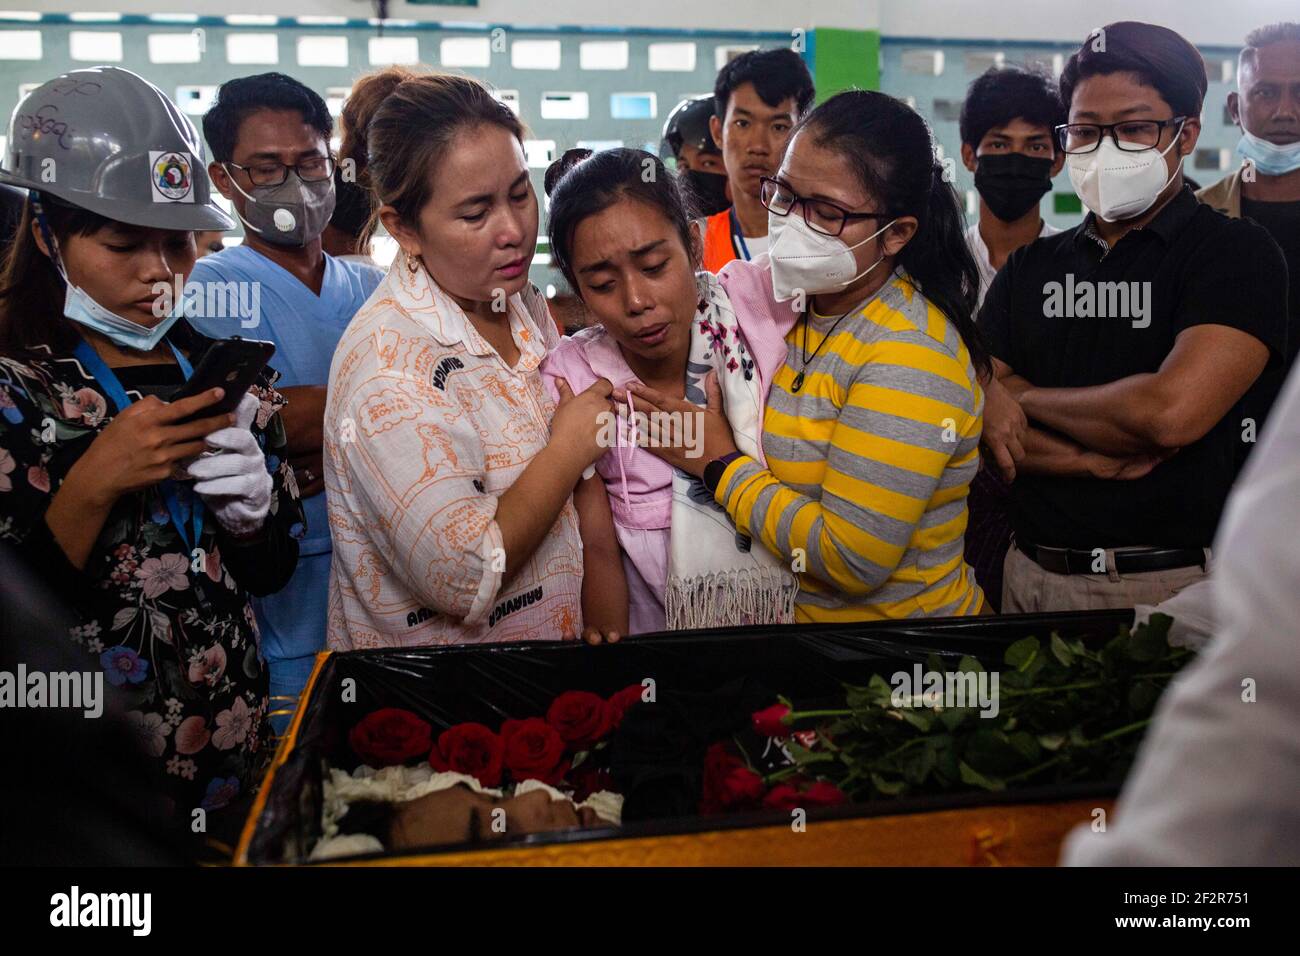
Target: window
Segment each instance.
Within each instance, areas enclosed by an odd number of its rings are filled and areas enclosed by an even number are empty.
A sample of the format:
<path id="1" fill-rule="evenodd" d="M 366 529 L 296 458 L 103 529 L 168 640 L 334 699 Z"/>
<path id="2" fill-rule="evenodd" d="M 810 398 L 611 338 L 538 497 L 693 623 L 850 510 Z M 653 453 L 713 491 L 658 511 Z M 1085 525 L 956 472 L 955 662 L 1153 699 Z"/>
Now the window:
<path id="1" fill-rule="evenodd" d="M 541 100 L 541 118 L 546 119 L 587 119 L 589 114 L 589 100 L 587 92 L 543 92 Z"/>
<path id="2" fill-rule="evenodd" d="M 39 60 L 43 59 L 42 42 L 42 34 L 36 30 L 2 30 L 0 34 L 0 59 L 9 60 Z"/>
<path id="3" fill-rule="evenodd" d="M 933 103 L 933 114 L 935 119 L 941 121 L 959 121 L 962 104 L 962 100 L 935 99 Z"/>
<path id="4" fill-rule="evenodd" d="M 102 63 L 113 63 L 122 61 L 122 34 L 118 32 L 86 31 L 72 31 L 69 36 L 71 58 L 75 60 Z"/>
<path id="5" fill-rule="evenodd" d="M 519 99 L 519 94 L 518 90 L 495 90 L 492 94 L 498 101 L 510 108 L 513 113 L 518 116 L 520 112 Z"/>
<path id="6" fill-rule="evenodd" d="M 344 103 L 351 92 L 351 87 L 326 87 L 324 94 L 324 98 L 330 115 L 336 117 L 340 115 Z"/>
<path id="7" fill-rule="evenodd" d="M 368 57 L 371 65 L 414 65 L 420 62 L 419 42 L 417 36 L 386 36 L 384 37 L 370 37 L 368 41 Z"/>
<path id="8" fill-rule="evenodd" d="M 578 140 L 576 144 L 577 148 L 583 148 L 592 150 L 594 152 L 599 152 L 611 149 L 621 148 L 625 145 L 623 140 Z"/>
<path id="9" fill-rule="evenodd" d="M 187 85 L 177 87 L 175 99 L 177 104 L 184 113 L 193 116 L 200 116 L 208 111 L 215 100 L 218 87 L 214 85 Z"/>
<path id="10" fill-rule="evenodd" d="M 615 93 L 610 95 L 610 109 L 611 117 L 615 119 L 651 119 L 657 116 L 656 94 L 652 92 L 646 93 Z"/>
<path id="11" fill-rule="evenodd" d="M 1211 83 L 1215 82 L 1232 83 L 1235 70 L 1235 60 L 1228 58 L 1205 58 L 1205 65 L 1208 79 Z"/>
<path id="12" fill-rule="evenodd" d="M 486 67 L 490 65 L 491 53 L 489 39 L 485 37 L 454 37 L 441 40 L 440 48 L 441 65 L 448 67 Z"/>
<path id="13" fill-rule="evenodd" d="M 527 163 L 530 168 L 546 168 L 556 159 L 556 140 L 525 140 L 524 145 Z"/>
<path id="14" fill-rule="evenodd" d="M 692 42 L 665 42 L 663 43 L 651 43 L 648 48 L 649 66 L 650 71 L 674 71 L 687 72 L 694 71 L 696 67 L 696 44 Z"/>
<path id="15" fill-rule="evenodd" d="M 1227 170 L 1230 161 L 1231 153 L 1228 149 L 1199 148 L 1195 150 L 1193 166 L 1199 170 Z"/>
<path id="16" fill-rule="evenodd" d="M 347 66 L 349 62 L 348 51 L 348 38 L 344 36 L 300 36 L 297 40 L 297 61 L 300 66 Z"/>
<path id="17" fill-rule="evenodd" d="M 965 69 L 968 74 L 981 74 L 992 68 L 1002 68 L 1005 63 L 1005 54 L 1001 51 L 978 51 L 965 53 L 964 58 Z"/>
<path id="18" fill-rule="evenodd" d="M 629 46 L 627 41 L 589 41 L 580 43 L 580 69 L 585 70 L 627 70 L 629 59 Z"/>
<path id="19" fill-rule="evenodd" d="M 943 50 L 904 50 L 901 55 L 901 64 L 904 72 L 917 75 L 938 76 L 943 73 L 945 56 Z"/>
<path id="20" fill-rule="evenodd" d="M 1023 66 L 1027 69 L 1042 73 L 1048 73 L 1054 76 L 1059 76 L 1063 69 L 1064 63 L 1064 55 L 1059 53 L 1053 54 L 1040 53 L 1026 55 L 1021 62 Z"/>
<path id="21" fill-rule="evenodd" d="M 226 36 L 226 55 L 228 63 L 238 65 L 273 65 L 279 63 L 278 44 L 278 35 L 273 33 L 233 33 Z"/>
<path id="22" fill-rule="evenodd" d="M 561 62 L 561 44 L 559 40 L 515 40 L 511 46 L 511 65 L 517 69 L 558 70 Z"/>
<path id="23" fill-rule="evenodd" d="M 195 31 L 184 33 L 149 34 L 147 38 L 148 54 L 150 62 L 160 64 L 172 64 L 199 63 L 202 58 L 200 39 L 201 34 Z"/>
<path id="24" fill-rule="evenodd" d="M 730 61 L 743 53 L 759 49 L 758 45 L 754 44 L 753 45 L 719 46 L 715 48 L 715 69 L 720 70 Z"/>
<path id="25" fill-rule="evenodd" d="M 227 24 L 242 26 L 274 26 L 278 24 L 279 17 L 275 15 L 233 14 L 224 16 Z"/>

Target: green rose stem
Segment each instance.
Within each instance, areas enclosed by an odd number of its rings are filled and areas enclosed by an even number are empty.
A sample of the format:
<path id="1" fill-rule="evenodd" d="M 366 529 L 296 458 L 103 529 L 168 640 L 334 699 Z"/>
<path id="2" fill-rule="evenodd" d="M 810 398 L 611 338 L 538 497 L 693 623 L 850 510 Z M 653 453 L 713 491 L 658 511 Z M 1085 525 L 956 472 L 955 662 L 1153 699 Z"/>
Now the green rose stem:
<path id="1" fill-rule="evenodd" d="M 1050 686 L 1023 689 L 1011 688 L 1003 689 L 999 688 L 999 696 L 1016 696 L 1035 695 L 1069 690 L 1084 689 L 1106 686 L 1115 682 L 1107 680 L 1097 680 Z M 1165 672 L 1161 673 L 1146 673 L 1134 675 L 1134 680 L 1143 680 L 1170 677 L 1174 676 L 1176 672 Z"/>
<path id="2" fill-rule="evenodd" d="M 1086 742 L 1083 746 L 1090 747 L 1128 734 L 1144 728 L 1152 721 L 1149 717 L 1140 721 L 1134 722 L 1104 734 L 1094 740 Z M 1035 767 L 1003 779 L 1004 784 L 1008 784 L 1029 778 L 1067 758 L 1069 754 L 1063 753 Z"/>

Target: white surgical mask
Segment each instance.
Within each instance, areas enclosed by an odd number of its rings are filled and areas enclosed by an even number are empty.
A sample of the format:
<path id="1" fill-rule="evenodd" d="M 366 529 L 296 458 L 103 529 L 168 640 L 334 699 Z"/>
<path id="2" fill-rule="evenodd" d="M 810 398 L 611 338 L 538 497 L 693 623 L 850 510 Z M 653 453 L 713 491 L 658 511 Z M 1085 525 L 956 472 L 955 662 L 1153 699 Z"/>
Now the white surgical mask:
<path id="1" fill-rule="evenodd" d="M 147 352 L 152 350 L 182 315 L 182 308 L 176 307 L 156 325 L 149 327 L 120 316 L 101 305 L 82 289 L 68 281 L 65 294 L 64 317 L 102 334 L 119 346 Z"/>
<path id="2" fill-rule="evenodd" d="M 1120 149 L 1110 136 L 1106 134 L 1096 150 L 1083 154 L 1067 154 L 1067 163 L 1071 183 L 1085 206 L 1101 219 L 1110 222 L 1134 218 L 1150 208 L 1173 177 L 1167 174 L 1164 157 L 1179 141 L 1176 135 L 1163 152 L 1152 148 L 1139 151 L 1125 151 Z"/>
<path id="3" fill-rule="evenodd" d="M 778 301 L 792 300 L 801 290 L 806 296 L 841 290 L 871 272 L 884 258 L 883 254 L 863 272 L 856 272 L 857 263 L 852 250 L 870 241 L 888 229 L 894 220 L 853 246 L 848 246 L 839 238 L 814 231 L 800 215 L 778 216 L 769 212 L 769 253 L 774 297 Z"/>
<path id="4" fill-rule="evenodd" d="M 1237 154 L 1244 159 L 1249 159 L 1259 172 L 1267 176 L 1281 176 L 1300 168 L 1300 141 L 1284 145 L 1277 145 L 1243 130 L 1241 138 L 1236 149 Z"/>
<path id="5" fill-rule="evenodd" d="M 65 300 L 63 314 L 68 319 L 103 335 L 119 346 L 147 352 L 152 350 L 182 315 L 182 308 L 176 307 L 156 325 L 150 327 L 118 315 L 102 305 L 69 279 L 57 242 L 45 220 L 43 211 L 38 200 L 34 205 L 39 224 L 51 254 L 51 260 L 66 283 Z"/>

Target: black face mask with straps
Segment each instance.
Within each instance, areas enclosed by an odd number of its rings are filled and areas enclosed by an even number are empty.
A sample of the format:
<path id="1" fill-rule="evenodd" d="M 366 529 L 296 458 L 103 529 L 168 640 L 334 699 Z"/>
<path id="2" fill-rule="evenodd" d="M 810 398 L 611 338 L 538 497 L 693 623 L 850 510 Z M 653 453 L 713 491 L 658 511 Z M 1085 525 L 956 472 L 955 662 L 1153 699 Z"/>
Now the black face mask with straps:
<path id="1" fill-rule="evenodd" d="M 999 219 L 1006 222 L 1018 220 L 1037 205 L 1042 196 L 1051 189 L 1051 169 L 1053 160 L 1048 157 L 1033 157 L 1018 153 L 984 155 L 978 157 L 975 174 L 975 186 L 991 212 Z"/>

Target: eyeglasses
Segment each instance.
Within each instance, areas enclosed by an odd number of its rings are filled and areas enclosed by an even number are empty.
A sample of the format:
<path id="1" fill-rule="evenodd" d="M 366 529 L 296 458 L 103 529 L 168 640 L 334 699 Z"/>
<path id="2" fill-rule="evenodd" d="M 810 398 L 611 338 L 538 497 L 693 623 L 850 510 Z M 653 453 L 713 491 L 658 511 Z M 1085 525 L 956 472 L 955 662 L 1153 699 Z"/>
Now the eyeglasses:
<path id="1" fill-rule="evenodd" d="M 1079 123 L 1058 125 L 1054 129 L 1058 145 L 1066 154 L 1081 154 L 1095 151 L 1100 145 L 1104 136 L 1109 134 L 1116 147 L 1124 151 L 1136 152 L 1154 148 L 1158 145 L 1163 129 L 1167 126 L 1184 123 L 1187 116 L 1176 116 L 1166 120 L 1133 120 L 1110 124 L 1097 124 Z"/>
<path id="2" fill-rule="evenodd" d="M 243 171 L 254 186 L 277 186 L 285 182 L 289 171 L 293 170 L 302 182 L 318 182 L 330 179 L 333 175 L 336 163 L 334 157 L 328 155 L 309 158 L 293 165 L 271 162 L 261 162 L 247 166 L 228 161 L 224 165 Z"/>
<path id="3" fill-rule="evenodd" d="M 854 220 L 887 218 L 889 214 L 877 213 L 855 213 L 828 201 L 807 199 L 798 195 L 787 185 L 774 178 L 761 177 L 760 199 L 764 207 L 778 216 L 788 216 L 796 204 L 802 205 L 804 220 L 811 229 L 829 236 L 839 236 L 848 222 Z"/>

